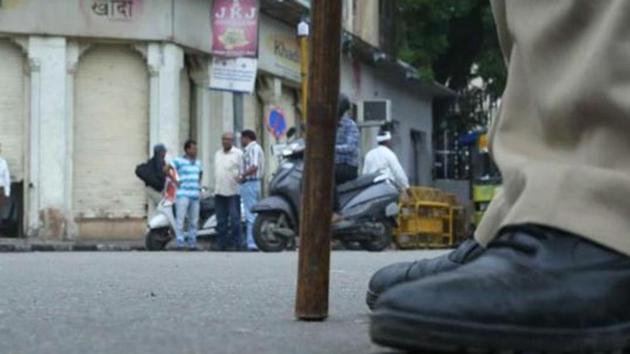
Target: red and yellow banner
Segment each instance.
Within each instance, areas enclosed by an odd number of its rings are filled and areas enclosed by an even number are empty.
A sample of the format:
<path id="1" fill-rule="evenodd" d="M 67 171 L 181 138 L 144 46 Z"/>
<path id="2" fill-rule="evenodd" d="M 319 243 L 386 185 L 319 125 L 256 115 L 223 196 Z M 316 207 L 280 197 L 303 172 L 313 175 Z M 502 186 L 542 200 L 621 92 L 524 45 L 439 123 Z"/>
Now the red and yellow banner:
<path id="1" fill-rule="evenodd" d="M 259 9 L 257 0 L 214 0 L 212 11 L 212 28 L 213 34 L 212 53 L 217 56 L 228 57 L 256 57 L 258 50 L 258 33 Z"/>

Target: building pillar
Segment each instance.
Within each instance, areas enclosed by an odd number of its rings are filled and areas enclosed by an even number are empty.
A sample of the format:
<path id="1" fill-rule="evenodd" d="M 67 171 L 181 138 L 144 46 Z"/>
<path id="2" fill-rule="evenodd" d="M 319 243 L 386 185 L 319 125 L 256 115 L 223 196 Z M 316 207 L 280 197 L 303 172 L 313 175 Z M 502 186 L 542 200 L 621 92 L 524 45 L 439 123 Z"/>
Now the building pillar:
<path id="1" fill-rule="evenodd" d="M 217 148 L 212 144 L 211 135 L 211 107 L 209 85 L 209 67 L 208 63 L 210 59 L 206 58 L 197 58 L 194 62 L 191 74 L 192 79 L 194 83 L 195 107 L 194 111 L 196 115 L 194 118 L 196 122 L 197 132 L 196 138 L 198 145 L 198 157 L 201 161 L 204 172 L 202 186 L 210 186 L 213 178 L 213 171 L 211 161 L 214 152 Z"/>
<path id="2" fill-rule="evenodd" d="M 182 48 L 174 44 L 166 43 L 167 44 L 152 43 L 148 45 L 147 59 L 150 75 L 150 152 L 155 144 L 162 143 L 166 145 L 171 156 L 181 154 L 183 144 L 180 140 L 180 76 L 184 63 L 184 53 Z"/>
<path id="3" fill-rule="evenodd" d="M 243 125 L 245 129 L 250 129 L 255 131 L 259 135 L 264 131 L 262 128 L 260 123 L 261 119 L 258 107 L 258 97 L 254 94 L 247 95 L 243 95 Z"/>
<path id="4" fill-rule="evenodd" d="M 234 94 L 230 92 L 221 92 L 221 100 L 222 104 L 221 111 L 222 124 L 223 132 L 228 132 L 237 133 L 233 131 L 235 127 L 234 120 Z"/>
<path id="5" fill-rule="evenodd" d="M 30 94 L 31 106 L 30 122 L 29 177 L 28 190 L 29 206 L 27 228 L 27 235 L 61 240 L 66 234 L 67 220 L 71 219 L 70 207 L 72 202 L 68 200 L 68 166 L 71 162 L 70 150 L 68 150 L 69 133 L 71 129 L 68 120 L 68 109 L 71 104 L 72 87 L 68 88 L 68 71 L 66 39 L 61 37 L 45 37 L 31 36 L 28 43 L 28 52 L 31 90 Z"/>
<path id="6" fill-rule="evenodd" d="M 66 174 L 64 186 L 65 211 L 67 223 L 66 230 L 66 237 L 72 239 L 78 236 L 78 229 L 74 221 L 73 200 L 73 167 L 74 165 L 72 156 L 74 149 L 74 121 L 75 117 L 74 112 L 75 85 L 74 84 L 76 72 L 82 49 L 78 42 L 68 42 L 66 48 L 66 78 L 65 82 L 66 102 L 66 118 L 65 122 L 66 142 L 66 150 L 68 153 L 64 167 Z M 83 50 L 88 49 L 85 46 Z"/>

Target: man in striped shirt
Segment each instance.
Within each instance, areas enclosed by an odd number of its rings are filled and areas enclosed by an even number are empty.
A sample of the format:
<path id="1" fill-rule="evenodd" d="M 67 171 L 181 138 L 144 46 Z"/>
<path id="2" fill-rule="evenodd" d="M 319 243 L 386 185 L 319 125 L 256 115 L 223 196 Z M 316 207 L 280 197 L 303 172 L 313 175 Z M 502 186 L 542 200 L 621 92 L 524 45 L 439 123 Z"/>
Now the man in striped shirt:
<path id="1" fill-rule="evenodd" d="M 191 250 L 197 250 L 197 232 L 200 208 L 201 181 L 203 170 L 200 162 L 197 158 L 197 143 L 193 140 L 187 140 L 184 146 L 184 155 L 173 160 L 172 165 L 177 171 L 179 178 L 179 186 L 176 195 L 176 237 L 177 247 L 181 249 L 186 246 L 186 238 L 184 228 L 184 223 L 187 216 L 188 218 L 188 245 Z"/>
<path id="2" fill-rule="evenodd" d="M 239 178 L 241 184 L 241 196 L 244 205 L 247 229 L 247 247 L 249 251 L 256 251 L 258 250 L 253 237 L 253 226 L 256 216 L 251 210 L 254 205 L 260 199 L 261 191 L 261 181 L 263 177 L 264 158 L 264 154 L 262 149 L 256 140 L 256 134 L 251 130 L 246 130 L 242 132 L 241 143 L 244 148 L 243 161 L 243 171 Z"/>

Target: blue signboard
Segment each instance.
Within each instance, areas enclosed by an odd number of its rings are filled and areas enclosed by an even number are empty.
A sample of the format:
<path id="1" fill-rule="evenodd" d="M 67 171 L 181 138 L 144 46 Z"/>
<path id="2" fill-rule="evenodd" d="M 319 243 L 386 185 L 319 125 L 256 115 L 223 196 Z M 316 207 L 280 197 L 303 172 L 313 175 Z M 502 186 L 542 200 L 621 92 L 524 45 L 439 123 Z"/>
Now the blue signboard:
<path id="1" fill-rule="evenodd" d="M 285 134 L 287 130 L 287 125 L 285 116 L 283 111 L 279 108 L 275 107 L 271 107 L 267 120 L 267 128 L 272 135 L 277 139 L 281 138 Z"/>

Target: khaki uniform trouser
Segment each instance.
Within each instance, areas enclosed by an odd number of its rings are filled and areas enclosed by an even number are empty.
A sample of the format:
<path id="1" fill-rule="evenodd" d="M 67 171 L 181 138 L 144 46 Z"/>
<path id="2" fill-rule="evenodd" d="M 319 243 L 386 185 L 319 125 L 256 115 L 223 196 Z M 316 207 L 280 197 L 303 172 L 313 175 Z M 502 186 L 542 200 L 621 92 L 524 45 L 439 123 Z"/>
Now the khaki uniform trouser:
<path id="1" fill-rule="evenodd" d="M 504 179 L 504 190 L 493 200 L 476 234 L 477 240 L 483 244 L 489 242 L 503 226 L 527 223 L 546 225 L 578 234 L 630 256 L 630 0 L 494 0 L 492 3 L 502 48 L 508 67 L 508 81 L 498 117 L 493 122 L 490 134 L 490 149 Z"/>

